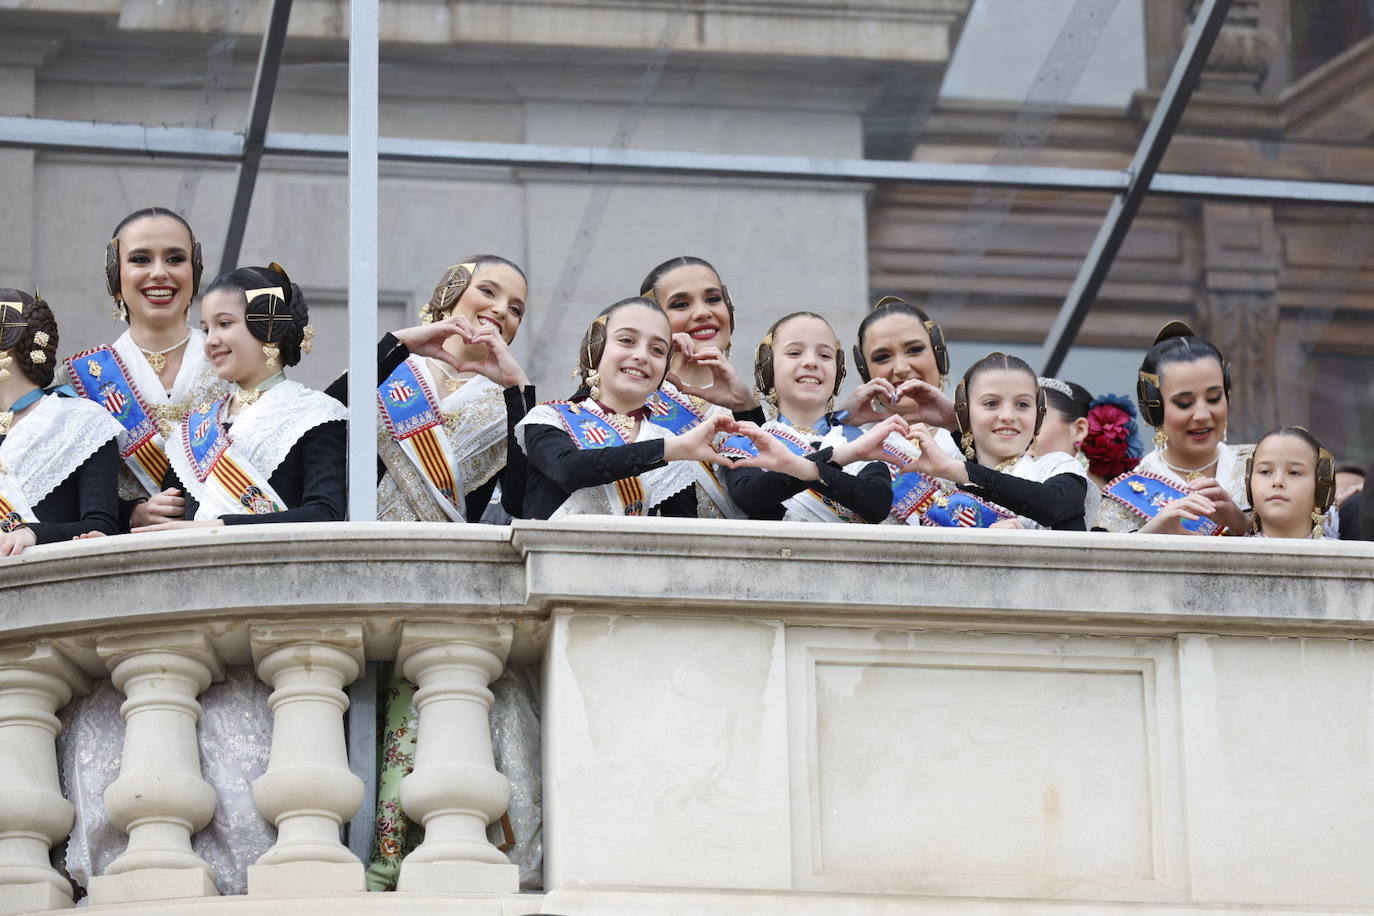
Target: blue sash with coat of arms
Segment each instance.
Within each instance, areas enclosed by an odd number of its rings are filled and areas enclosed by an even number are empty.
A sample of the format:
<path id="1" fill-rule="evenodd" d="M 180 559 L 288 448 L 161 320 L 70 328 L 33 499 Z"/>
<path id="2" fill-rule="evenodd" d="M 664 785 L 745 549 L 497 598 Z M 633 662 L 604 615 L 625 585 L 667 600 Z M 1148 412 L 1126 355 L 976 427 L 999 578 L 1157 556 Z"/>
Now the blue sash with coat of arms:
<path id="1" fill-rule="evenodd" d="M 412 463 L 417 466 L 431 495 L 452 521 L 464 522 L 464 502 L 450 449 L 441 433 L 443 418 L 437 401 L 426 382 L 408 359 L 401 362 L 377 390 L 377 401 L 389 433 Z"/>
<path id="2" fill-rule="evenodd" d="M 1120 476 L 1106 485 L 1103 490 L 1104 495 L 1123 505 L 1139 517 L 1148 520 L 1154 518 L 1165 506 L 1189 494 L 1168 479 L 1143 471 L 1132 471 Z M 1205 517 L 1194 520 L 1181 520 L 1180 525 L 1186 531 L 1204 535 L 1224 535 L 1228 529 Z"/>
<path id="3" fill-rule="evenodd" d="M 82 396 L 100 405 L 123 426 L 125 431 L 119 439 L 121 458 L 144 486 L 154 493 L 160 491 L 163 479 L 168 469 L 168 461 L 157 438 L 159 432 L 157 422 L 151 416 L 131 382 L 119 355 L 109 346 L 102 346 L 70 357 L 66 362 L 72 382 Z"/>
<path id="4" fill-rule="evenodd" d="M 556 410 L 564 429 L 580 450 L 608 448 L 622 446 L 627 444 L 622 434 L 607 420 L 583 405 L 566 401 L 553 401 L 546 404 Z M 618 479 L 605 486 L 608 499 L 613 507 L 619 507 L 621 514 L 629 516 L 640 516 L 644 514 L 648 503 L 643 484 L 639 476 Z"/>
<path id="5" fill-rule="evenodd" d="M 268 481 L 232 450 L 232 443 L 219 419 L 228 401 L 227 397 L 211 405 L 189 412 L 181 432 L 196 484 L 215 484 L 210 488 L 196 487 L 201 491 L 196 494 L 204 512 L 216 517 L 223 514 L 268 514 L 283 511 L 285 506 Z"/>

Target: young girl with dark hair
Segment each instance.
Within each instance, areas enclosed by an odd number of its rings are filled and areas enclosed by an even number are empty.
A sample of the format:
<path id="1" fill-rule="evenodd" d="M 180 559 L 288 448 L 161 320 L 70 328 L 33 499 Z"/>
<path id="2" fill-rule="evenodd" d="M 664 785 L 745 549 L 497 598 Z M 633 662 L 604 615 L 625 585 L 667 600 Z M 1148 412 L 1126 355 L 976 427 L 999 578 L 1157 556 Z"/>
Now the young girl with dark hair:
<path id="1" fill-rule="evenodd" d="M 184 217 L 160 206 L 130 212 L 116 227 L 106 248 L 105 287 L 113 300 L 115 319 L 128 322 L 129 328 L 111 344 L 80 353 L 65 361 L 64 376 L 87 398 L 106 409 L 123 427 L 118 443 L 122 464 L 118 483 L 120 531 L 182 517 L 185 506 L 181 490 L 162 487 L 168 467 L 168 437 L 193 406 L 220 398 L 229 391 L 204 354 L 204 333 L 188 325 L 189 310 L 200 283 L 203 261 L 201 249 Z"/>
<path id="2" fill-rule="evenodd" d="M 880 523 L 888 516 L 892 501 L 891 474 L 885 462 L 884 441 L 892 433 L 905 434 L 907 423 L 896 414 L 877 423 L 867 431 L 842 423 L 833 412 L 833 401 L 844 379 L 843 351 L 829 322 L 811 312 L 795 312 L 776 321 L 757 349 L 755 364 L 756 387 L 776 417 L 761 427 L 742 423 L 739 435 L 728 441 L 722 452 L 741 461 L 721 473 L 734 502 L 752 519 Z"/>
<path id="3" fill-rule="evenodd" d="M 1336 484 L 1334 458 L 1309 431 L 1301 427 L 1277 427 L 1261 437 L 1247 463 L 1246 480 L 1246 497 L 1253 507 L 1251 536 L 1278 538 L 1337 538 L 1337 521 L 1333 510 L 1336 500 Z"/>
<path id="4" fill-rule="evenodd" d="M 207 288 L 202 305 L 202 319 L 207 329 L 206 352 L 220 378 L 234 386 L 231 395 L 192 410 L 174 433 L 169 457 L 176 486 L 187 489 L 185 519 L 134 528 L 135 533 L 185 527 L 284 522 L 343 520 L 346 510 L 346 408 L 332 397 L 287 379 L 284 368 L 296 365 L 304 352 L 309 352 L 314 335 L 304 297 L 279 264 L 241 268 L 221 275 Z"/>
<path id="5" fill-rule="evenodd" d="M 71 539 L 88 533 L 113 534 L 117 531 L 116 478 L 119 466 L 116 439 L 123 428 L 103 409 L 71 392 L 52 389 L 59 332 L 52 311 L 43 299 L 15 289 L 0 289 L 0 556 L 13 556 L 32 545 Z"/>
<path id="6" fill-rule="evenodd" d="M 1181 322 L 1172 322 L 1163 328 L 1142 362 L 1138 375 L 1137 399 L 1142 417 L 1156 428 L 1155 450 L 1145 456 L 1134 470 L 1118 477 L 1106 485 L 1097 525 L 1109 531 L 1128 532 L 1243 535 L 1250 526 L 1243 468 L 1254 446 L 1231 446 L 1224 441 L 1229 414 L 1230 367 L 1217 349 Z"/>
<path id="7" fill-rule="evenodd" d="M 1044 393 L 1032 368 L 1019 358 L 994 352 L 970 366 L 956 390 L 955 405 L 965 459 L 952 458 L 940 447 L 927 427 L 912 428 L 923 454 L 907 468 L 948 482 L 992 504 L 979 506 L 961 506 L 956 524 L 980 527 L 1043 527 L 1061 530 L 1085 530 L 1084 511 L 1088 482 L 1084 470 L 1072 456 L 1058 450 L 1033 457 L 1030 446 L 1041 429 L 1047 409 Z M 930 511 L 940 515 L 939 496 Z M 950 522 L 936 518 L 939 525 Z"/>
<path id="8" fill-rule="evenodd" d="M 695 486 L 701 479 L 701 465 L 726 463 L 711 445 L 716 434 L 735 429 L 735 421 L 726 413 L 713 413 L 680 435 L 650 421 L 651 406 L 667 374 L 672 348 L 672 331 L 663 309 L 652 299 L 637 296 L 617 302 L 598 314 L 578 346 L 579 389 L 570 400 L 540 403 L 516 426 L 516 435 L 529 464 L 524 517 L 546 519 L 578 514 L 697 516 Z"/>

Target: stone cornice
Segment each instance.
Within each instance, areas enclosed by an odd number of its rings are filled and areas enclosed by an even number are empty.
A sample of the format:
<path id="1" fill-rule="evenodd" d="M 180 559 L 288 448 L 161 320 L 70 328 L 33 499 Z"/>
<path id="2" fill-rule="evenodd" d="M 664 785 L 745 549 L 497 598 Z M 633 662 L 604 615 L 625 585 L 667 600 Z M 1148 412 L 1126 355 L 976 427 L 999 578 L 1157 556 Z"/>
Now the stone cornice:
<path id="1" fill-rule="evenodd" d="M 585 518 L 554 522 L 518 522 L 510 528 L 425 524 L 306 524 L 169 533 L 40 547 L 0 564 L 0 648 L 52 637 L 76 658 L 91 658 L 95 637 L 174 626 L 202 627 L 230 665 L 246 655 L 246 624 L 356 617 L 363 620 L 369 657 L 391 657 L 404 619 L 514 621 L 522 651 L 539 642 L 543 622 L 560 607 L 633 609 L 635 613 L 749 616 L 805 623 L 956 626 L 977 621 L 1015 628 L 1154 633 L 1231 630 L 1371 635 L 1374 616 L 1374 546 L 1357 542 L 1317 543 L 1044 532 L 959 531 L 686 520 Z"/>

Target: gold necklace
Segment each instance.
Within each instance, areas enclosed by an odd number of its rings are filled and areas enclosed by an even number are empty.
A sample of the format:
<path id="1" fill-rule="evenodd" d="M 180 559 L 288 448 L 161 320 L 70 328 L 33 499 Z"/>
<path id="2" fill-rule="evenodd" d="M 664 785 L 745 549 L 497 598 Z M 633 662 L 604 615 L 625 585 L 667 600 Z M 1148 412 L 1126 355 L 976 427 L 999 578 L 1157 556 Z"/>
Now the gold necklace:
<path id="1" fill-rule="evenodd" d="M 165 368 L 167 363 L 166 355 L 186 345 L 190 341 L 191 333 L 189 327 L 186 336 L 177 343 L 161 350 L 153 351 L 134 343 L 145 357 L 155 372 L 160 374 Z"/>
<path id="2" fill-rule="evenodd" d="M 1160 459 L 1166 466 L 1170 470 L 1179 476 L 1186 482 L 1191 482 L 1201 478 L 1206 470 L 1218 464 L 1220 456 L 1219 454 L 1206 464 L 1196 469 L 1181 468 L 1172 464 L 1163 457 L 1163 450 L 1160 453 Z"/>
<path id="3" fill-rule="evenodd" d="M 450 395 L 456 391 L 470 380 L 469 378 L 459 378 L 453 375 L 448 368 L 442 361 L 431 358 L 431 364 L 437 366 L 444 378 L 445 395 Z"/>
<path id="4" fill-rule="evenodd" d="M 235 390 L 232 395 L 232 401 L 235 406 L 241 409 L 251 406 L 255 403 L 270 389 L 285 379 L 285 372 L 281 371 L 266 379 L 257 386 L 253 388 L 246 389 L 236 386 Z"/>
<path id="5" fill-rule="evenodd" d="M 1020 456 L 1016 456 L 1004 460 L 996 465 L 993 470 L 1004 473 L 1010 470 L 1019 460 Z"/>

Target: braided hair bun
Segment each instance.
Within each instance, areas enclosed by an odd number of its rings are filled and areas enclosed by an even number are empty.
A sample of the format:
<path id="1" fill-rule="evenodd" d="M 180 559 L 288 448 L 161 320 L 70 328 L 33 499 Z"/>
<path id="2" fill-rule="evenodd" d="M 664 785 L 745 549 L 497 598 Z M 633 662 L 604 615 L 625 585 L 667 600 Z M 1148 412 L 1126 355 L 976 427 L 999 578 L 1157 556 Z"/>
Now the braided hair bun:
<path id="1" fill-rule="evenodd" d="M 45 388 L 52 384 L 56 366 L 56 354 L 59 337 L 55 317 L 49 305 L 41 298 L 19 290 L 0 288 L 0 302 L 9 304 L 0 308 L 0 350 L 10 350 L 16 366 L 37 386 Z M 15 315 L 14 303 L 20 303 L 19 314 Z"/>

